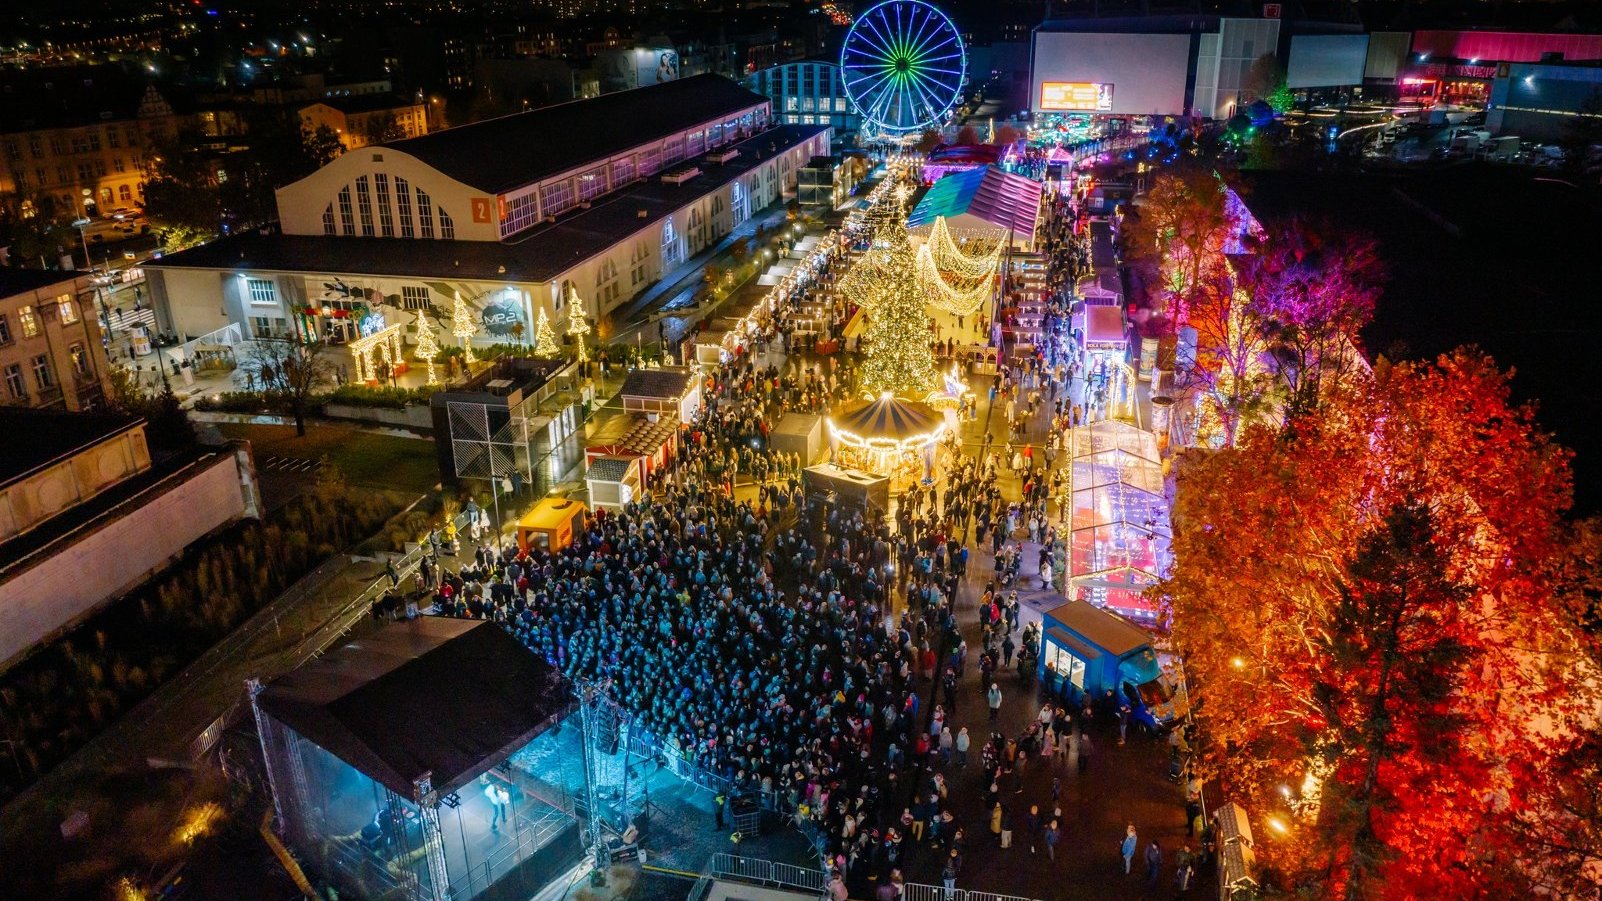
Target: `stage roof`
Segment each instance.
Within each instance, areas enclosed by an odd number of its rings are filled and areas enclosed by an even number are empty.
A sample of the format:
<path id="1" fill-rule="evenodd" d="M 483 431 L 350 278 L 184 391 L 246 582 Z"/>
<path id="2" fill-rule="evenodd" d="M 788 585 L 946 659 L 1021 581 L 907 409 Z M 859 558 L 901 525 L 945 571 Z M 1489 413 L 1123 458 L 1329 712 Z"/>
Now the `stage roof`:
<path id="1" fill-rule="evenodd" d="M 944 217 L 954 236 L 960 237 L 963 231 L 1011 231 L 1014 246 L 1033 246 L 1042 196 L 1042 185 L 1030 179 L 1009 173 L 995 166 L 986 166 L 948 175 L 935 182 L 906 219 L 909 231 L 925 236 L 937 217 Z"/>
<path id="2" fill-rule="evenodd" d="M 262 711 L 403 797 L 413 797 L 413 780 L 431 771 L 433 787 L 442 794 L 455 790 L 553 725 L 571 701 L 565 680 L 553 667 L 492 622 L 426 617 L 394 624 L 323 655 L 271 683 L 258 697 Z"/>

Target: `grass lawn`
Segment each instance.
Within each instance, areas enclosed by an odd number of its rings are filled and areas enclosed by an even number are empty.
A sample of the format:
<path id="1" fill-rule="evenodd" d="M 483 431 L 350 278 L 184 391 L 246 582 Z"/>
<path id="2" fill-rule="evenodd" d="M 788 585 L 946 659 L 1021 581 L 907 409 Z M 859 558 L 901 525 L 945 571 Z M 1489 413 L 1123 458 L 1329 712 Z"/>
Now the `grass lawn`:
<path id="1" fill-rule="evenodd" d="M 430 492 L 440 479 L 434 444 L 430 439 L 398 437 L 334 425 L 308 424 L 306 437 L 297 437 L 293 426 L 221 423 L 216 425 L 225 436 L 250 440 L 259 469 L 272 456 L 319 460 L 325 457 L 340 470 L 350 484 L 422 494 Z"/>

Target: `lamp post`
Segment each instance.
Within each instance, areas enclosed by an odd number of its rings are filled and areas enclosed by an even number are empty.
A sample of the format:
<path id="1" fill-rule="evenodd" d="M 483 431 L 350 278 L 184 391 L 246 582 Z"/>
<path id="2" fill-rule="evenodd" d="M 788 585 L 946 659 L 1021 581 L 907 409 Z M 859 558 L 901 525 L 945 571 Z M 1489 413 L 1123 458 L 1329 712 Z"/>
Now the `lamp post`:
<path id="1" fill-rule="evenodd" d="M 83 251 L 85 254 L 85 269 L 86 271 L 92 268 L 92 261 L 86 238 L 86 228 L 91 224 L 91 220 L 86 217 L 81 217 L 76 219 L 71 223 L 73 227 L 77 228 L 79 232 Z"/>

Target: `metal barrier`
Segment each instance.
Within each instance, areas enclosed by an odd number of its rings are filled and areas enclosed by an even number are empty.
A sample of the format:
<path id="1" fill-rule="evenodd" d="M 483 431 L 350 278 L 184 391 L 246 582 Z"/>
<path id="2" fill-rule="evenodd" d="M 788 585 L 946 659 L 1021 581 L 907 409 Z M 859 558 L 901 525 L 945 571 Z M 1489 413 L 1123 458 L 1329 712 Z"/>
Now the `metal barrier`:
<path id="1" fill-rule="evenodd" d="M 721 852 L 713 855 L 708 865 L 708 874 L 720 878 L 735 879 L 754 883 L 799 889 L 804 891 L 822 893 L 826 887 L 826 876 L 821 870 L 776 862 L 759 858 L 744 857 Z"/>
<path id="2" fill-rule="evenodd" d="M 936 886 L 914 883 L 903 884 L 902 901 L 1033 901 L 1035 900 L 1017 896 L 1003 895 L 973 890 L 957 889 L 947 889 L 942 886 Z"/>

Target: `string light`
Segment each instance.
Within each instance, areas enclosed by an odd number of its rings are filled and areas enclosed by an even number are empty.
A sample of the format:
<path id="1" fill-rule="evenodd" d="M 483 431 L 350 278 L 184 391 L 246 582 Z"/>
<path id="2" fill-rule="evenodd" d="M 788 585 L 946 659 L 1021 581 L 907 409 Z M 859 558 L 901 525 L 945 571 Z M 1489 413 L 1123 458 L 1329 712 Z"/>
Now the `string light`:
<path id="1" fill-rule="evenodd" d="M 419 312 L 415 321 L 416 335 L 414 358 L 425 362 L 427 377 L 427 384 L 432 385 L 438 384 L 434 361 L 440 351 L 440 347 L 434 335 L 434 330 L 425 312 Z"/>
<path id="2" fill-rule="evenodd" d="M 535 345 L 532 353 L 537 357 L 549 358 L 557 356 L 560 352 L 546 312 L 542 306 L 539 311 L 535 334 Z"/>
<path id="3" fill-rule="evenodd" d="M 884 253 L 869 276 L 855 281 L 851 286 L 859 305 L 870 311 L 871 317 L 866 334 L 868 348 L 861 372 L 861 389 L 871 397 L 885 392 L 915 398 L 924 397 L 937 383 L 933 355 L 929 345 L 931 331 L 924 288 L 905 228 L 894 226 L 880 231 L 885 243 Z"/>
<path id="4" fill-rule="evenodd" d="M 584 314 L 585 306 L 570 283 L 566 289 L 568 294 L 569 324 L 567 334 L 575 340 L 576 359 L 581 364 L 587 362 L 587 350 L 583 337 L 591 331 Z"/>

